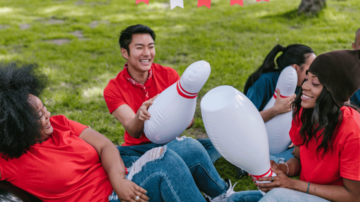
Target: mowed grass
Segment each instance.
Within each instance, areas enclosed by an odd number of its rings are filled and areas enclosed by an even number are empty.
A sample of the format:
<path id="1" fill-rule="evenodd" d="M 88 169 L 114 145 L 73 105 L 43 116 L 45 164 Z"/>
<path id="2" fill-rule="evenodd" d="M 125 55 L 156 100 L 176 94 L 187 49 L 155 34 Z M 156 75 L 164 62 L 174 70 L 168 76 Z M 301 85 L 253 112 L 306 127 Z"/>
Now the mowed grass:
<path id="1" fill-rule="evenodd" d="M 115 77 L 123 68 L 125 61 L 121 56 L 118 41 L 120 31 L 126 27 L 138 23 L 147 25 L 155 30 L 157 37 L 155 62 L 172 67 L 181 75 L 188 65 L 198 60 L 206 60 L 211 64 L 212 70 L 210 78 L 199 94 L 198 103 L 207 91 L 219 85 L 230 85 L 242 91 L 246 79 L 262 62 L 264 58 L 274 45 L 279 44 L 286 45 L 296 43 L 301 43 L 312 47 L 317 54 L 340 49 L 350 49 L 353 41 L 355 32 L 360 26 L 359 19 L 360 5 L 358 0 L 328 0 L 327 8 L 315 17 L 296 16 L 296 11 L 301 0 L 272 0 L 268 2 L 257 2 L 253 0 L 244 0 L 244 6 L 230 6 L 229 0 L 212 0 L 211 9 L 204 7 L 197 8 L 197 0 L 184 0 L 184 9 L 178 7 L 170 11 L 169 0 L 150 0 L 149 6 L 143 3 L 135 5 L 135 0 L 99 0 L 95 1 L 85 0 L 81 1 L 63 0 L 0 0 L 0 61 L 20 61 L 39 64 L 40 70 L 49 77 L 49 84 L 41 98 L 53 115 L 64 114 L 69 118 L 89 126 L 107 136 L 116 144 L 122 144 L 124 129 L 108 112 L 102 93 L 109 80 Z M 257 189 L 248 176 L 240 180 L 235 178 L 235 167 L 222 158 L 215 165 L 222 176 L 238 182 L 235 190 Z M 195 118 L 195 124 L 193 128 L 184 132 L 186 136 L 203 137 L 205 133 L 198 104 Z"/>

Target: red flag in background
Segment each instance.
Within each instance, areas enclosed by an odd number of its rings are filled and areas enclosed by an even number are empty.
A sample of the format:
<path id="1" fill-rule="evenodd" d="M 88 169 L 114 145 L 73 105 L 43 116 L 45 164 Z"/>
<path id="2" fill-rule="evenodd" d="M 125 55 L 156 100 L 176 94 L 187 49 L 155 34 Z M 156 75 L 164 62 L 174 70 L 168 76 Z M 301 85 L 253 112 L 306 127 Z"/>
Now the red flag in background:
<path id="1" fill-rule="evenodd" d="M 145 4 L 149 4 L 149 0 L 136 0 L 136 4 L 141 3 L 139 2 L 144 2 Z"/>
<path id="2" fill-rule="evenodd" d="M 236 4 L 238 4 L 242 6 L 243 6 L 243 0 L 230 0 L 230 5 L 232 6 Z"/>
<path id="3" fill-rule="evenodd" d="M 210 9 L 211 4 L 211 0 L 198 0 L 198 4 L 197 7 L 205 6 L 209 8 Z"/>

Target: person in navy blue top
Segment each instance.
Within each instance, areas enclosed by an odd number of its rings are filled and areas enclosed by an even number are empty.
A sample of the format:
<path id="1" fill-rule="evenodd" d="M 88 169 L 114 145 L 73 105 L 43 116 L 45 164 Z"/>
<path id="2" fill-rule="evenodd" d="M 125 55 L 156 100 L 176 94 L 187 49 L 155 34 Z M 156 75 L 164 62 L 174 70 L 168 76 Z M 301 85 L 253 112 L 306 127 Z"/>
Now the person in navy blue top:
<path id="1" fill-rule="evenodd" d="M 306 75 L 306 72 L 315 58 L 316 57 L 312 49 L 307 46 L 299 44 L 293 44 L 286 47 L 279 45 L 275 46 L 266 57 L 263 63 L 248 79 L 244 88 L 244 93 L 254 104 L 260 112 L 260 113 L 265 123 L 277 115 L 291 111 L 291 104 L 295 98 L 295 94 L 289 97 L 285 98 L 277 96 L 274 106 L 266 110 L 263 110 L 265 106 L 269 101 L 275 92 L 276 91 L 279 96 L 280 92 L 279 89 L 275 89 L 280 74 L 283 69 L 288 66 L 292 66 L 297 71 L 298 79 L 297 87 L 300 87 Z M 290 149 L 275 155 L 271 155 L 270 158 L 276 162 L 283 160 L 285 161 L 293 156 L 291 151 L 294 149 Z M 279 52 L 283 52 L 280 56 L 276 58 Z M 275 57 L 276 59 L 276 65 L 275 62 Z"/>
<path id="2" fill-rule="evenodd" d="M 360 90 L 358 90 L 358 92 L 357 90 L 351 98 L 350 97 L 351 104 L 355 104 L 358 107 L 360 107 Z M 354 50 L 359 50 L 360 48 L 360 28 L 359 28 L 356 33 L 355 38 L 355 40 L 353 44 L 352 42 L 352 46 Z"/>

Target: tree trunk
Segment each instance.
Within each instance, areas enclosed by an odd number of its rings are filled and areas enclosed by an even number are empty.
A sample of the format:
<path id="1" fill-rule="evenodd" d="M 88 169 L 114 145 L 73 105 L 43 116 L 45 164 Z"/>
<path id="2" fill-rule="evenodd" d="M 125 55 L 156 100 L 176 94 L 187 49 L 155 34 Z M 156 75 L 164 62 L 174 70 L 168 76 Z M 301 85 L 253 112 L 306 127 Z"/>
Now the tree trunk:
<path id="1" fill-rule="evenodd" d="M 300 6 L 299 4 L 298 14 L 304 14 L 309 16 L 310 15 L 314 15 L 321 11 L 325 6 L 326 2 L 326 0 L 302 0 Z"/>

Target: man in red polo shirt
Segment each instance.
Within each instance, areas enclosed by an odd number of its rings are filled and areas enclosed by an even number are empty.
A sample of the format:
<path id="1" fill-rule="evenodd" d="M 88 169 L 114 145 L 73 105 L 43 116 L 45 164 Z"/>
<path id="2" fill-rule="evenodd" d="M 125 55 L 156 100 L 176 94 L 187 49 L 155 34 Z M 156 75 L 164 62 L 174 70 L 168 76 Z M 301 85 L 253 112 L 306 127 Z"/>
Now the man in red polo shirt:
<path id="1" fill-rule="evenodd" d="M 123 125 L 126 131 L 124 137 L 125 143 L 118 147 L 122 158 L 126 166 L 128 167 L 147 151 L 160 145 L 150 142 L 143 132 L 144 126 L 144 121 L 149 119 L 151 116 L 147 110 L 157 95 L 180 79 L 178 73 L 173 69 L 169 67 L 164 67 L 158 64 L 153 63 L 155 55 L 155 33 L 149 27 L 142 25 L 135 25 L 129 27 L 122 31 L 119 41 L 122 55 L 127 61 L 123 69 L 114 79 L 110 80 L 104 91 L 104 97 L 110 113 Z M 213 162 L 220 158 L 220 154 L 216 150 L 209 139 L 197 139 L 205 148 Z M 192 127 L 192 122 L 188 127 Z"/>

